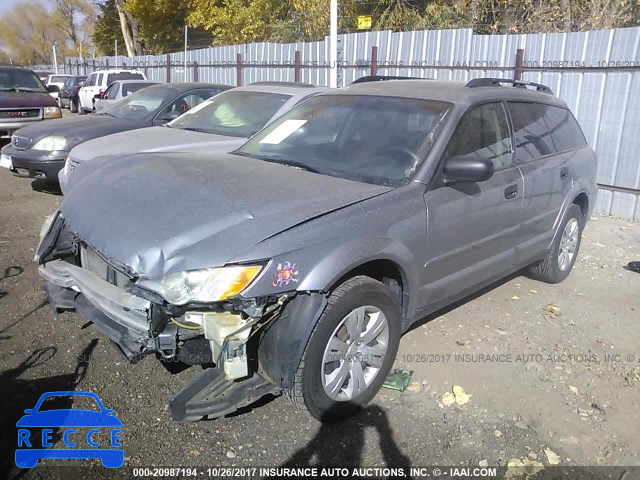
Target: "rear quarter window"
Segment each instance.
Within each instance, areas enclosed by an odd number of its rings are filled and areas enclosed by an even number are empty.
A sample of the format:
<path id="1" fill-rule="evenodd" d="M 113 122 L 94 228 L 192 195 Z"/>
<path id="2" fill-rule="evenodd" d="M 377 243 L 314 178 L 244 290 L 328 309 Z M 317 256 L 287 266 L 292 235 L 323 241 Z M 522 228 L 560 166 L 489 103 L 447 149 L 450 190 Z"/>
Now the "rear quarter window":
<path id="1" fill-rule="evenodd" d="M 556 153 L 556 147 L 552 139 L 551 134 L 546 122 L 545 117 L 550 106 L 536 103 L 516 102 L 507 102 L 507 108 L 512 119 L 516 151 L 516 160 L 521 163 L 531 161 L 544 156 Z"/>
<path id="2" fill-rule="evenodd" d="M 561 152 L 578 148 L 584 147 L 587 143 L 583 133 L 572 113 L 567 109 L 556 107 L 548 107 L 545 116 L 545 120 L 551 133 L 551 137 L 557 150 Z"/>

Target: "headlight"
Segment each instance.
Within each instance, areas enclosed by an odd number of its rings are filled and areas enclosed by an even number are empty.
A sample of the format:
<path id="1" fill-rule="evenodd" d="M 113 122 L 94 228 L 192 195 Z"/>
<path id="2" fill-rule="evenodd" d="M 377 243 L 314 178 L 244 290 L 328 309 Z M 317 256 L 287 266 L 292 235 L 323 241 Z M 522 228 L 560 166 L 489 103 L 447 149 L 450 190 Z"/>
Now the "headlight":
<path id="1" fill-rule="evenodd" d="M 158 293 L 170 303 L 176 305 L 181 305 L 191 302 L 199 302 L 206 303 L 220 301 L 238 294 L 244 290 L 255 278 L 263 267 L 259 266 L 231 266 L 229 267 L 192 270 L 167 275 L 157 280 L 140 280 L 138 285 Z"/>
<path id="2" fill-rule="evenodd" d="M 44 119 L 51 119 L 60 118 L 62 117 L 62 113 L 59 107 L 44 107 Z"/>
<path id="3" fill-rule="evenodd" d="M 64 150 L 67 146 L 67 142 L 66 138 L 58 136 L 49 136 L 40 140 L 33 145 L 32 150 L 40 150 L 51 151 Z"/>

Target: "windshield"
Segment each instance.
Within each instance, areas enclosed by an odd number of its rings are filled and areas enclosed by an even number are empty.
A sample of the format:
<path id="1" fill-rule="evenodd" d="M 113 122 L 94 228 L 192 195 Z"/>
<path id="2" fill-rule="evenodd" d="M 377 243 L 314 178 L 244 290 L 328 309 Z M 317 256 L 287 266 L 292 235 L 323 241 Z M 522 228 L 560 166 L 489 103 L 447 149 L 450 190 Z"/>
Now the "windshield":
<path id="1" fill-rule="evenodd" d="M 262 128 L 285 103 L 290 99 L 291 95 L 243 90 L 231 90 L 222 93 L 203 103 L 169 124 L 170 128 L 190 129 L 207 133 L 238 137 L 250 137 Z"/>
<path id="2" fill-rule="evenodd" d="M 160 85 L 145 88 L 125 97 L 109 106 L 105 107 L 101 113 L 124 119 L 139 120 L 146 118 L 148 115 L 153 114 L 164 104 L 175 97 L 177 92 L 173 88 Z"/>
<path id="3" fill-rule="evenodd" d="M 0 91 L 21 91 L 42 92 L 46 92 L 46 90 L 38 78 L 33 72 L 26 70 L 12 70 L 0 70 Z"/>
<path id="4" fill-rule="evenodd" d="M 448 103 L 405 98 L 349 95 L 323 95 L 309 99 L 275 121 L 234 153 L 352 180 L 390 186 L 399 186 L 407 183 L 433 144 L 436 129 L 449 107 Z"/>

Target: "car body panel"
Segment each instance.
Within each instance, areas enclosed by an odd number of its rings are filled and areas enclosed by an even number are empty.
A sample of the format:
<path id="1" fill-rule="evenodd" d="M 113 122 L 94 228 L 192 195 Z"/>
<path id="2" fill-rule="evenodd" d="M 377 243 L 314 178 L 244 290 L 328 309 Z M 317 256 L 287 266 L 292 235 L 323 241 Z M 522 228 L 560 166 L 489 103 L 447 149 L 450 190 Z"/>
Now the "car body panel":
<path id="1" fill-rule="evenodd" d="M 72 231 L 83 232 L 83 239 L 103 255 L 128 266 L 140 277 L 157 278 L 172 272 L 207 267 L 223 266 L 239 253 L 266 238 L 308 219 L 362 200 L 389 189 L 320 175 L 284 166 L 233 155 L 197 155 L 184 154 L 141 154 L 124 157 L 114 162 L 107 158 L 80 165 L 77 169 L 82 178 L 74 184 L 61 208 L 62 213 Z M 189 202 L 188 211 L 177 209 L 171 214 L 167 208 L 168 202 Z M 133 204 L 129 201 L 129 193 L 134 190 L 145 198 L 145 202 Z M 142 228 L 137 227 L 141 218 L 153 219 Z M 136 231 L 135 235 L 121 237 L 117 231 Z M 119 217 L 122 211 L 129 211 L 128 220 Z M 83 176 L 82 169 L 92 169 L 92 175 Z M 212 201 L 211 192 L 216 192 L 216 201 Z"/>

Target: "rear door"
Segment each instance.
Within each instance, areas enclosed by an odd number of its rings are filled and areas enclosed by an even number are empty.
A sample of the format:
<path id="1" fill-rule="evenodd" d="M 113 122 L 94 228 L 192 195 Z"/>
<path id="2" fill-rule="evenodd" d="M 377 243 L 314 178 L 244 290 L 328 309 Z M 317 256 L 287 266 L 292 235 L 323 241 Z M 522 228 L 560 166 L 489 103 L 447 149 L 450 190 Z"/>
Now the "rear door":
<path id="1" fill-rule="evenodd" d="M 438 304 L 492 278 L 498 278 L 512 269 L 521 218 L 523 181 L 520 171 L 513 162 L 512 142 L 505 107 L 502 103 L 487 103 L 470 109 L 462 118 L 452 136 L 440 162 L 439 171 L 425 196 L 427 211 L 427 239 L 423 286 L 420 297 L 425 307 Z M 495 172 L 489 180 L 482 182 L 445 185 L 442 170 L 448 158 L 462 155 L 473 155 L 493 161 Z"/>
<path id="2" fill-rule="evenodd" d="M 572 113 L 560 108 L 539 103 L 523 102 L 508 102 L 507 106 L 513 127 L 516 152 L 516 162 L 522 173 L 524 180 L 523 219 L 516 255 L 516 263 L 524 265 L 536 259 L 550 245 L 563 203 L 571 188 L 572 176 L 567 155 L 563 154 L 557 138 L 554 142 L 553 132 L 559 130 Z"/>

